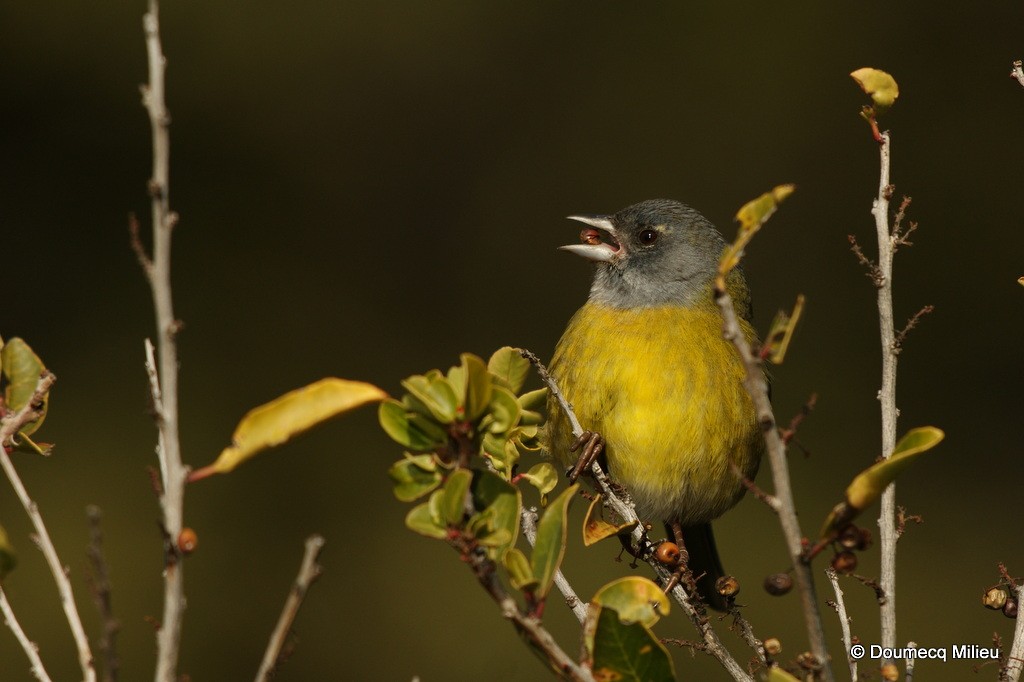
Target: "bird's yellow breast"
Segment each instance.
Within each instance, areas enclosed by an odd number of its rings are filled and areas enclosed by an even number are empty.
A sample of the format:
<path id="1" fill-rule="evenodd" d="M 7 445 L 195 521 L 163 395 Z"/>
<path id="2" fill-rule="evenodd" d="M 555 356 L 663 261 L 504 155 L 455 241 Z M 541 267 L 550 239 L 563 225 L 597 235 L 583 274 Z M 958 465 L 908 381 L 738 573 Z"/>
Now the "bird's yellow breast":
<path id="1" fill-rule="evenodd" d="M 647 520 L 680 520 L 685 525 L 707 522 L 720 515 L 737 502 L 745 489 L 730 468 L 730 460 L 749 476 L 755 474 L 763 447 L 751 400 L 742 385 L 744 369 L 736 350 L 722 338 L 720 313 L 711 303 L 701 307 L 672 306 L 620 309 L 587 302 L 574 316 L 557 346 L 550 368 L 584 428 L 600 432 L 605 438 L 610 473 L 632 493 L 641 517 Z M 567 418 L 552 400 L 546 436 L 548 449 L 555 458 L 567 464 L 575 458 L 568 451 L 573 440 Z M 755 332 L 743 321 L 743 333 L 752 341 Z"/>

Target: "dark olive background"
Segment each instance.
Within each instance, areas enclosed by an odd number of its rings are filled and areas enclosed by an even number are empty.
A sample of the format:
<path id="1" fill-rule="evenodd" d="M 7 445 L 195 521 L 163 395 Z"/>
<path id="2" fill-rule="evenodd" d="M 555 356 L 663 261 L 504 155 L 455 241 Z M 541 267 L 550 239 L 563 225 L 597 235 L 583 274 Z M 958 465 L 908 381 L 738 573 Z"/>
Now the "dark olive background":
<path id="1" fill-rule="evenodd" d="M 799 190 L 756 239 L 746 260 L 760 330 L 802 291 L 807 311 L 786 365 L 775 370 L 775 412 L 785 422 L 814 390 L 820 405 L 799 434 L 812 456 L 790 456 L 803 530 L 812 535 L 851 477 L 879 455 L 879 353 L 874 290 L 848 250 L 847 233 L 875 251 L 870 205 L 877 188 L 877 149 L 857 111 L 866 99 L 847 74 L 862 65 L 884 68 L 897 77 L 903 94 L 883 123 L 893 131 L 893 179 L 921 227 L 896 260 L 895 297 L 899 322 L 928 302 L 937 308 L 911 336 L 899 367 L 900 430 L 931 423 L 947 430 L 946 441 L 900 480 L 898 501 L 925 518 L 899 544 L 899 636 L 927 646 L 989 642 L 994 630 L 1009 639 L 1013 623 L 979 605 L 1000 560 L 1024 574 L 1020 537 L 1022 274 L 1021 175 L 1024 156 L 1024 90 L 1006 76 L 1012 59 L 1024 57 L 1024 8 L 1009 2 L 952 5 L 916 3 L 350 3 L 165 3 L 163 22 L 172 128 L 172 205 L 182 216 L 174 247 L 175 309 L 187 326 L 180 338 L 182 441 L 187 462 L 201 466 L 216 456 L 246 409 L 325 375 L 359 378 L 398 392 L 400 378 L 513 343 L 549 356 L 565 322 L 587 293 L 589 266 L 554 247 L 577 239 L 570 212 L 610 212 L 641 199 L 667 195 L 692 203 L 732 236 L 735 209 L 777 183 L 795 182 Z M 27 338 L 59 377 L 42 439 L 58 443 L 52 459 L 16 459 L 71 574 L 86 625 L 98 632 L 85 576 L 86 504 L 102 506 L 125 681 L 150 677 L 162 588 L 158 510 L 147 479 L 155 439 L 142 364 L 142 338 L 154 334 L 149 293 L 128 245 L 125 217 L 133 210 L 148 221 L 149 127 L 137 91 L 146 74 L 140 3 L 28 2 L 0 6 L 0 334 Z M 449 548 L 407 532 L 384 470 L 402 453 L 378 431 L 368 408 L 187 491 L 187 522 L 199 533 L 200 549 L 187 562 L 188 607 L 180 669 L 194 680 L 244 680 L 253 676 L 310 532 L 325 534 L 324 573 L 296 622 L 298 646 L 279 679 L 530 680 L 546 676 Z M 806 649 L 796 596 L 771 599 L 758 586 L 765 575 L 787 567 L 780 530 L 764 505 L 748 499 L 716 525 L 726 565 L 738 576 L 758 635 L 781 637 L 787 657 Z M 22 561 L 4 587 L 56 679 L 78 679 L 71 638 L 23 512 L 5 483 L 0 489 L 0 514 Z M 611 546 L 583 550 L 573 534 L 566 571 L 584 596 L 623 571 Z M 871 592 L 844 580 L 854 631 L 867 644 L 879 638 Z M 6 629 L 0 634 L 3 680 L 30 680 L 23 655 Z M 708 658 L 676 655 L 680 679 L 724 678 Z M 577 649 L 575 624 L 566 610 L 552 603 L 547 620 L 570 652 Z M 970 664 L 923 662 L 919 673 L 935 680 L 963 679 Z M 661 636 L 693 637 L 691 625 L 676 613 L 657 627 Z M 826 607 L 829 641 L 842 669 L 837 622 Z M 877 575 L 877 548 L 862 556 L 861 573 Z"/>

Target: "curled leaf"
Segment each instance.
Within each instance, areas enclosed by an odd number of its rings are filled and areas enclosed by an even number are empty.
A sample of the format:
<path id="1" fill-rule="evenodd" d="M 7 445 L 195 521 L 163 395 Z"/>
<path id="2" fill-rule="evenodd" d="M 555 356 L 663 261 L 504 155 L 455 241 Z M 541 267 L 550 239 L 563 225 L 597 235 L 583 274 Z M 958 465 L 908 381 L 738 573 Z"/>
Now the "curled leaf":
<path id="1" fill-rule="evenodd" d="M 443 428 L 429 417 L 417 411 L 407 408 L 405 404 L 389 399 L 381 402 L 378 411 L 378 419 L 385 432 L 395 441 L 413 452 L 427 452 L 435 450 L 447 443 L 447 434 Z"/>
<path id="2" fill-rule="evenodd" d="M 473 475 L 469 469 L 458 469 L 449 475 L 444 487 L 441 501 L 442 521 L 451 526 L 459 526 L 466 510 L 467 495 Z"/>
<path id="3" fill-rule="evenodd" d="M 858 84 L 866 94 L 870 96 L 878 113 L 882 112 L 894 103 L 899 94 L 898 85 L 893 77 L 888 72 L 868 67 L 864 67 L 853 71 L 850 75 Z"/>
<path id="4" fill-rule="evenodd" d="M 503 562 L 509 574 L 510 585 L 515 589 L 524 590 L 531 590 L 536 586 L 537 581 L 533 574 L 529 561 L 523 552 L 515 548 L 511 548 L 504 553 L 503 558 Z"/>
<path id="5" fill-rule="evenodd" d="M 795 185 L 791 184 L 778 186 L 743 205 L 737 213 L 736 218 L 740 225 L 736 240 L 725 249 L 720 260 L 716 282 L 716 287 L 720 290 L 725 290 L 725 278 L 739 263 L 742 257 L 744 249 L 763 225 L 772 215 L 782 201 L 795 191 Z"/>
<path id="6" fill-rule="evenodd" d="M 780 310 L 775 317 L 765 341 L 764 346 L 769 350 L 768 358 L 773 364 L 780 365 L 783 361 L 797 324 L 802 314 L 805 298 L 801 293 L 797 298 L 792 314 Z"/>
<path id="7" fill-rule="evenodd" d="M 393 464 L 388 473 L 395 484 L 394 493 L 397 499 L 404 502 L 413 501 L 434 490 L 442 481 L 442 475 L 438 470 L 432 455 L 427 454 L 414 456 L 406 454 L 406 458 Z"/>
<path id="8" fill-rule="evenodd" d="M 491 400 L 493 385 L 491 376 L 483 362 L 479 357 L 468 353 L 462 353 L 461 358 L 462 362 L 461 366 L 466 378 L 465 389 L 465 415 L 467 419 L 474 422 L 487 412 Z"/>
<path id="9" fill-rule="evenodd" d="M 16 337 L 4 343 L 0 349 L 0 367 L 4 380 L 4 403 L 12 411 L 20 410 L 28 404 L 34 394 L 41 375 L 46 369 L 41 360 L 23 339 Z M 40 416 L 34 421 L 23 426 L 18 433 L 29 435 L 37 431 L 44 421 L 48 407 L 49 392 L 43 396 L 43 404 Z"/>
<path id="10" fill-rule="evenodd" d="M 368 403 L 384 400 L 388 395 L 372 384 L 335 378 L 327 378 L 285 394 L 252 410 L 243 417 L 234 431 L 231 445 L 224 449 L 214 463 L 192 473 L 189 477 L 190 482 L 218 473 L 227 473 L 265 449 L 284 443 L 319 424 Z"/>
<path id="11" fill-rule="evenodd" d="M 538 489 L 542 498 L 542 504 L 546 506 L 546 496 L 557 486 L 558 480 L 558 474 L 556 468 L 549 462 L 541 462 L 522 474 L 522 478 L 526 480 Z"/>
<path id="12" fill-rule="evenodd" d="M 514 393 L 519 391 L 525 381 L 530 369 L 530 364 L 517 349 L 506 346 L 496 351 L 488 361 L 488 371 L 499 380 L 501 384 Z"/>
<path id="13" fill-rule="evenodd" d="M 905 434 L 896 445 L 890 457 L 874 464 L 856 476 L 846 490 L 845 500 L 835 507 L 826 520 L 821 534 L 824 539 L 833 535 L 879 498 L 890 483 L 920 455 L 936 446 L 944 437 L 944 432 L 935 427 L 928 426 L 913 429 Z"/>
<path id="14" fill-rule="evenodd" d="M 444 491 L 437 490 L 433 493 L 428 501 L 420 504 L 410 510 L 406 517 L 406 525 L 410 530 L 430 538 L 443 539 L 447 536 L 447 529 L 442 520 L 439 508 Z"/>
<path id="15" fill-rule="evenodd" d="M 471 487 L 474 507 L 490 514 L 487 520 L 491 533 L 507 533 L 504 540 L 496 545 L 492 545 L 493 550 L 488 553 L 493 558 L 499 558 L 505 549 L 514 545 L 519 531 L 521 505 L 521 491 L 497 474 L 489 471 L 475 471 Z"/>
<path id="16" fill-rule="evenodd" d="M 602 540 L 619 534 L 633 527 L 635 522 L 616 524 L 609 523 L 603 517 L 602 494 L 597 494 L 592 501 L 586 515 L 583 526 L 583 542 L 585 546 L 590 546 Z"/>

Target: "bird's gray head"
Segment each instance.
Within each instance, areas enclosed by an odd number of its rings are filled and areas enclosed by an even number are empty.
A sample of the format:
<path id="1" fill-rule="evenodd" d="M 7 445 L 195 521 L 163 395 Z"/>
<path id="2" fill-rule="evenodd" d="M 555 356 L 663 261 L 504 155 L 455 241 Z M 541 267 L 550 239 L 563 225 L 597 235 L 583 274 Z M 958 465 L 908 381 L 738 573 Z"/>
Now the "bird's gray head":
<path id="1" fill-rule="evenodd" d="M 590 297 L 592 301 L 620 308 L 646 307 L 670 304 L 692 306 L 709 299 L 710 288 L 725 242 L 718 230 L 697 211 L 677 201 L 655 198 L 632 205 L 610 216 L 576 215 L 568 217 L 588 225 L 580 234 L 581 243 L 559 247 L 595 262 L 597 267 Z"/>

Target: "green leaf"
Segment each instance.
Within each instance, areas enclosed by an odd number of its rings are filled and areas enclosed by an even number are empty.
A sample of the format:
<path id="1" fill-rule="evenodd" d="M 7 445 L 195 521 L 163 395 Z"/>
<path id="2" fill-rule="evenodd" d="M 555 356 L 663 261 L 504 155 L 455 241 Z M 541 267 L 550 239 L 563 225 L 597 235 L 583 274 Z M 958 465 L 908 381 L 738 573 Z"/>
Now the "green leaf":
<path id="1" fill-rule="evenodd" d="M 548 392 L 547 387 L 521 394 L 518 399 L 521 406 L 524 410 L 532 410 L 543 407 L 546 403 Z"/>
<path id="2" fill-rule="evenodd" d="M 409 377 L 402 382 L 402 386 L 420 401 L 429 411 L 430 415 L 443 424 L 448 424 L 455 420 L 458 401 L 452 385 L 438 372 L 434 372 L 426 376 L 416 375 Z"/>
<path id="3" fill-rule="evenodd" d="M 726 247 L 720 260 L 716 282 L 716 288 L 725 291 L 725 278 L 739 263 L 746 246 L 763 225 L 772 215 L 782 201 L 795 191 L 795 185 L 788 184 L 778 186 L 742 206 L 736 215 L 736 220 L 740 222 L 740 227 L 735 242 Z"/>
<path id="4" fill-rule="evenodd" d="M 335 378 L 326 378 L 281 396 L 248 412 L 240 421 L 234 432 L 231 445 L 224 449 L 215 462 L 190 474 L 189 481 L 193 482 L 217 473 L 227 473 L 264 450 L 282 444 L 320 424 L 369 403 L 385 400 L 388 394 L 372 384 Z"/>
<path id="5" fill-rule="evenodd" d="M 496 547 L 491 554 L 492 559 L 500 557 L 504 549 L 514 545 L 518 534 L 521 508 L 521 494 L 519 490 L 497 474 L 489 471 L 475 471 L 472 483 L 473 507 L 494 514 L 488 520 L 495 533 L 503 531 L 508 532 L 508 539 Z"/>
<path id="6" fill-rule="evenodd" d="M 488 410 L 492 395 L 492 378 L 480 357 L 464 352 L 461 356 L 463 370 L 466 376 L 465 407 L 465 418 L 474 422 L 484 415 Z"/>
<path id="7" fill-rule="evenodd" d="M 672 682 L 675 677 L 670 655 L 658 638 L 643 623 L 624 624 L 614 608 L 601 608 L 595 613 L 591 611 L 586 628 L 585 643 L 589 656 L 591 669 L 595 680 L 623 682 Z"/>
<path id="8" fill-rule="evenodd" d="M 395 441 L 410 450 L 416 452 L 427 452 L 435 450 L 445 445 L 448 438 L 447 434 L 441 426 L 419 413 L 410 411 L 400 402 L 389 399 L 380 403 L 378 414 L 379 421 L 384 431 Z"/>
<path id="9" fill-rule="evenodd" d="M 4 399 L 6 406 L 13 411 L 18 411 L 28 404 L 34 393 L 41 375 L 46 369 L 40 359 L 23 339 L 16 337 L 6 342 L 0 350 L 0 367 L 6 380 Z M 40 417 L 22 427 L 19 433 L 30 435 L 39 429 L 45 418 L 48 407 L 49 391 L 43 397 L 43 405 Z"/>
<path id="10" fill-rule="evenodd" d="M 767 682 L 800 682 L 800 679 L 775 664 L 769 670 L 767 678 Z"/>
<path id="11" fill-rule="evenodd" d="M 524 590 L 531 590 L 537 585 L 537 581 L 533 574 L 529 561 L 523 552 L 515 548 L 511 548 L 505 552 L 502 558 L 504 564 L 509 574 L 510 585 L 515 589 Z"/>
<path id="12" fill-rule="evenodd" d="M 522 477 L 538 489 L 542 498 L 542 504 L 546 505 L 546 497 L 556 486 L 558 482 L 558 474 L 556 469 L 550 462 L 543 462 L 534 466 L 529 470 L 521 475 Z"/>
<path id="13" fill-rule="evenodd" d="M 492 433 L 504 433 L 510 430 L 518 423 L 521 408 L 518 401 L 513 393 L 504 387 L 495 386 L 492 391 L 489 409 L 492 420 L 487 429 Z"/>
<path id="14" fill-rule="evenodd" d="M 438 490 L 433 493 L 429 501 L 420 504 L 410 510 L 405 519 L 406 526 L 412 531 L 430 538 L 443 539 L 447 538 L 447 528 L 441 523 L 438 508 L 443 491 Z"/>
<path id="15" fill-rule="evenodd" d="M 496 351 L 488 361 L 488 371 L 494 376 L 498 378 L 503 385 L 514 393 L 518 392 L 525 381 L 530 369 L 530 364 L 517 349 L 506 346 Z"/>
<path id="16" fill-rule="evenodd" d="M 619 534 L 634 527 L 635 522 L 629 522 L 617 524 L 610 523 L 603 518 L 604 507 L 601 494 L 597 494 L 592 501 L 588 509 L 583 526 L 583 544 L 588 547 L 602 540 Z"/>
<path id="17" fill-rule="evenodd" d="M 485 454 L 492 463 L 496 470 L 508 476 L 519 460 L 520 454 L 515 444 L 505 436 L 486 433 L 482 441 L 482 446 Z"/>
<path id="18" fill-rule="evenodd" d="M 781 365 L 783 361 L 797 324 L 801 316 L 804 304 L 805 298 L 801 293 L 797 298 L 792 314 L 780 310 L 775 317 L 763 346 L 769 349 L 768 359 L 774 364 Z"/>
<path id="19" fill-rule="evenodd" d="M 846 490 L 845 500 L 834 508 L 826 520 L 822 532 L 822 538 L 829 537 L 851 521 L 861 512 L 876 501 L 890 483 L 920 455 L 936 446 L 944 437 L 944 432 L 935 427 L 928 426 L 911 429 L 896 445 L 890 457 L 874 464 L 856 476 Z"/>
<path id="20" fill-rule="evenodd" d="M 670 601 L 662 589 L 650 579 L 638 576 L 627 576 L 611 582 L 600 588 L 591 601 L 602 606 L 615 609 L 623 624 L 639 622 L 649 627 L 653 626 L 662 616 L 668 615 L 670 608 Z"/>
<path id="21" fill-rule="evenodd" d="M 551 587 L 557 570 L 563 558 L 566 544 L 567 518 L 569 504 L 574 498 L 580 485 L 576 484 L 570 487 L 557 497 L 545 511 L 538 525 L 536 541 L 531 560 L 531 568 L 539 583 L 536 592 L 539 599 L 545 598 Z"/>
<path id="22" fill-rule="evenodd" d="M 880 113 L 891 106 L 899 95 L 898 85 L 894 78 L 887 72 L 868 67 L 864 67 L 854 71 L 850 75 L 871 98 L 877 111 Z"/>
<path id="23" fill-rule="evenodd" d="M 14 569 L 17 563 L 16 555 L 13 547 L 10 543 L 6 532 L 4 528 L 0 525 L 0 582 Z"/>
<path id="24" fill-rule="evenodd" d="M 473 476 L 472 472 L 467 469 L 458 469 L 450 474 L 443 489 L 444 494 L 441 501 L 442 509 L 442 519 L 448 526 L 460 526 L 466 509 L 467 496 Z"/>
<path id="25" fill-rule="evenodd" d="M 437 487 L 442 482 L 442 475 L 438 470 L 431 454 L 414 456 L 407 455 L 405 459 L 395 462 L 387 473 L 395 483 L 394 492 L 397 499 L 404 502 L 410 502 L 416 500 Z"/>

